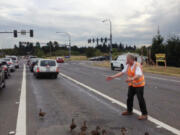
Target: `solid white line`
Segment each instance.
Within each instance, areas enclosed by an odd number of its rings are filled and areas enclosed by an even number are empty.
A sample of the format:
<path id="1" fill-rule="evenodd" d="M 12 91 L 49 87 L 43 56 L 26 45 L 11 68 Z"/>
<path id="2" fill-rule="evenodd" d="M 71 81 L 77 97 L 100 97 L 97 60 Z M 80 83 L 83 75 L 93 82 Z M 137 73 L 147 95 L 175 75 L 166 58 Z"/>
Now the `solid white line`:
<path id="1" fill-rule="evenodd" d="M 126 104 L 115 99 L 110 97 L 110 96 L 104 94 L 99 91 L 84 84 L 66 75 L 62 73 L 59 74 L 61 75 L 67 79 L 68 79 L 77 84 L 89 90 L 90 91 L 94 92 L 95 94 L 99 95 L 108 100 L 114 103 L 115 103 L 120 106 L 124 108 L 126 108 Z M 177 135 L 180 135 L 180 130 L 177 129 L 171 126 L 156 119 L 151 116 L 148 116 L 148 120 L 152 122 L 158 126 L 160 126 L 169 131 Z M 141 112 L 135 109 L 132 109 L 134 110 L 134 113 L 138 114 L 136 115 L 141 115 Z"/>
<path id="2" fill-rule="evenodd" d="M 150 76 L 146 76 L 146 78 L 156 79 L 161 80 L 167 81 L 176 82 L 180 83 L 180 81 L 172 79 L 168 79 L 157 77 Z"/>
<path id="3" fill-rule="evenodd" d="M 20 102 L 18 112 L 18 114 L 16 128 L 16 135 L 26 135 L 26 67 L 24 64 L 23 75 L 21 89 Z"/>

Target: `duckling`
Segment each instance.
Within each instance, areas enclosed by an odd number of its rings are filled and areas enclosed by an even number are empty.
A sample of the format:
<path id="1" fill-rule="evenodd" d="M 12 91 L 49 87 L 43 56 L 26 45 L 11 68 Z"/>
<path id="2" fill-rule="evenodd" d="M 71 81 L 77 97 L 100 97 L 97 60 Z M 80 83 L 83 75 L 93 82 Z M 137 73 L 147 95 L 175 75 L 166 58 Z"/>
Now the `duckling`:
<path id="1" fill-rule="evenodd" d="M 148 131 L 147 133 L 146 131 L 144 135 L 149 135 Z"/>
<path id="2" fill-rule="evenodd" d="M 81 131 L 86 131 L 87 129 L 87 123 L 88 122 L 84 121 L 82 127 L 81 126 Z"/>
<path id="3" fill-rule="evenodd" d="M 44 112 L 43 113 L 41 108 L 39 112 L 39 117 L 41 118 L 45 118 L 43 117 L 47 114 Z"/>
<path id="4" fill-rule="evenodd" d="M 124 134 L 128 131 L 127 130 L 125 127 L 121 127 L 121 131 L 122 135 L 126 135 Z"/>
<path id="5" fill-rule="evenodd" d="M 102 135 L 106 135 L 106 133 L 107 133 L 105 129 L 102 130 Z"/>
<path id="6" fill-rule="evenodd" d="M 85 131 L 82 131 L 78 134 L 81 135 L 87 135 Z"/>
<path id="7" fill-rule="evenodd" d="M 70 131 L 72 132 L 76 127 L 76 125 L 73 118 L 72 121 L 72 122 L 70 126 Z"/>
<path id="8" fill-rule="evenodd" d="M 99 133 L 100 127 L 98 125 L 95 130 L 91 131 L 91 135 L 100 135 L 100 131 Z"/>

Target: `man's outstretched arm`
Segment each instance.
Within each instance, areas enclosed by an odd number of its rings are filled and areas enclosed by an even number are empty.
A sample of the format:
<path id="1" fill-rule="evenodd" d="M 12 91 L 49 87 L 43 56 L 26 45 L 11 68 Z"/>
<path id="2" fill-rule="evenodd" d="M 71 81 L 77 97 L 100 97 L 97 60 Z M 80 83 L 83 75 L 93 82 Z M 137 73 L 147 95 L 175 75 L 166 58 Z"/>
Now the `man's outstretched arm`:
<path id="1" fill-rule="evenodd" d="M 125 72 L 120 72 L 114 75 L 110 76 L 109 76 L 105 79 L 108 81 L 109 81 L 122 76 L 124 73 Z"/>

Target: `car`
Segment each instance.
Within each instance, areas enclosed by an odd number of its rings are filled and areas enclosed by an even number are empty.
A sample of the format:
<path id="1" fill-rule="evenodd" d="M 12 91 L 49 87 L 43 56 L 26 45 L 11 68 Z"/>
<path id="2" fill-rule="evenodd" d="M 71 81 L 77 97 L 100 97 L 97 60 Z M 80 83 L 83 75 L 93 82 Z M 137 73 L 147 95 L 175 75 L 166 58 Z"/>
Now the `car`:
<path id="1" fill-rule="evenodd" d="M 56 60 L 48 59 L 42 59 L 38 60 L 38 61 L 34 67 L 33 72 L 34 70 L 34 76 L 35 74 L 36 78 L 39 78 L 43 76 L 53 77 L 55 80 L 57 77 L 59 72 L 59 68 L 57 63 Z"/>
<path id="2" fill-rule="evenodd" d="M 5 78 L 5 74 L 3 68 L 3 66 L 0 62 L 0 89 L 5 88 L 6 87 Z"/>
<path id="3" fill-rule="evenodd" d="M 56 60 L 57 63 L 64 63 L 64 59 L 61 57 L 57 57 Z"/>
<path id="4" fill-rule="evenodd" d="M 31 59 L 36 58 L 38 57 L 36 56 L 28 56 L 27 65 L 30 65 Z"/>
<path id="5" fill-rule="evenodd" d="M 15 70 L 15 65 L 12 59 L 13 58 L 3 58 L 3 61 L 4 59 L 7 63 L 11 72 L 14 72 Z"/>
<path id="6" fill-rule="evenodd" d="M 12 59 L 15 66 L 15 68 L 19 68 L 19 62 L 17 56 L 6 56 L 6 58 L 11 58 Z"/>
<path id="7" fill-rule="evenodd" d="M 1 59 L 0 61 L 0 65 L 2 65 L 5 75 L 5 79 L 8 79 L 10 76 L 10 70 L 7 62 L 6 61 Z"/>
<path id="8" fill-rule="evenodd" d="M 30 60 L 29 67 L 30 71 L 33 72 L 33 70 L 34 66 L 35 66 L 40 58 L 33 58 Z"/>
<path id="9" fill-rule="evenodd" d="M 130 53 L 125 53 L 127 54 L 120 55 L 114 60 L 111 61 L 111 70 L 115 70 L 115 68 L 120 68 L 120 70 L 123 70 L 126 65 L 127 61 L 127 55 Z M 138 54 L 133 54 L 136 58 L 137 60 L 135 61 L 139 61 L 137 62 L 142 63 L 143 60 L 141 55 L 140 57 Z"/>

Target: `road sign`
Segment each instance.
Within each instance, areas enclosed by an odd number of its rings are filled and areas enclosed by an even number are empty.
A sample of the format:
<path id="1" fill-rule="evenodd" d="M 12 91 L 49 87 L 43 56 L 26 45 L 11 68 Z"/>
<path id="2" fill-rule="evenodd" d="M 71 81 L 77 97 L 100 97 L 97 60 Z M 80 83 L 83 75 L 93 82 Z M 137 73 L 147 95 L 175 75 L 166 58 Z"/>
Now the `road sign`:
<path id="1" fill-rule="evenodd" d="M 156 60 L 156 66 L 157 64 L 157 67 L 159 62 L 163 62 L 165 65 L 166 68 L 166 54 L 162 53 L 158 53 L 160 54 L 155 54 Z"/>

